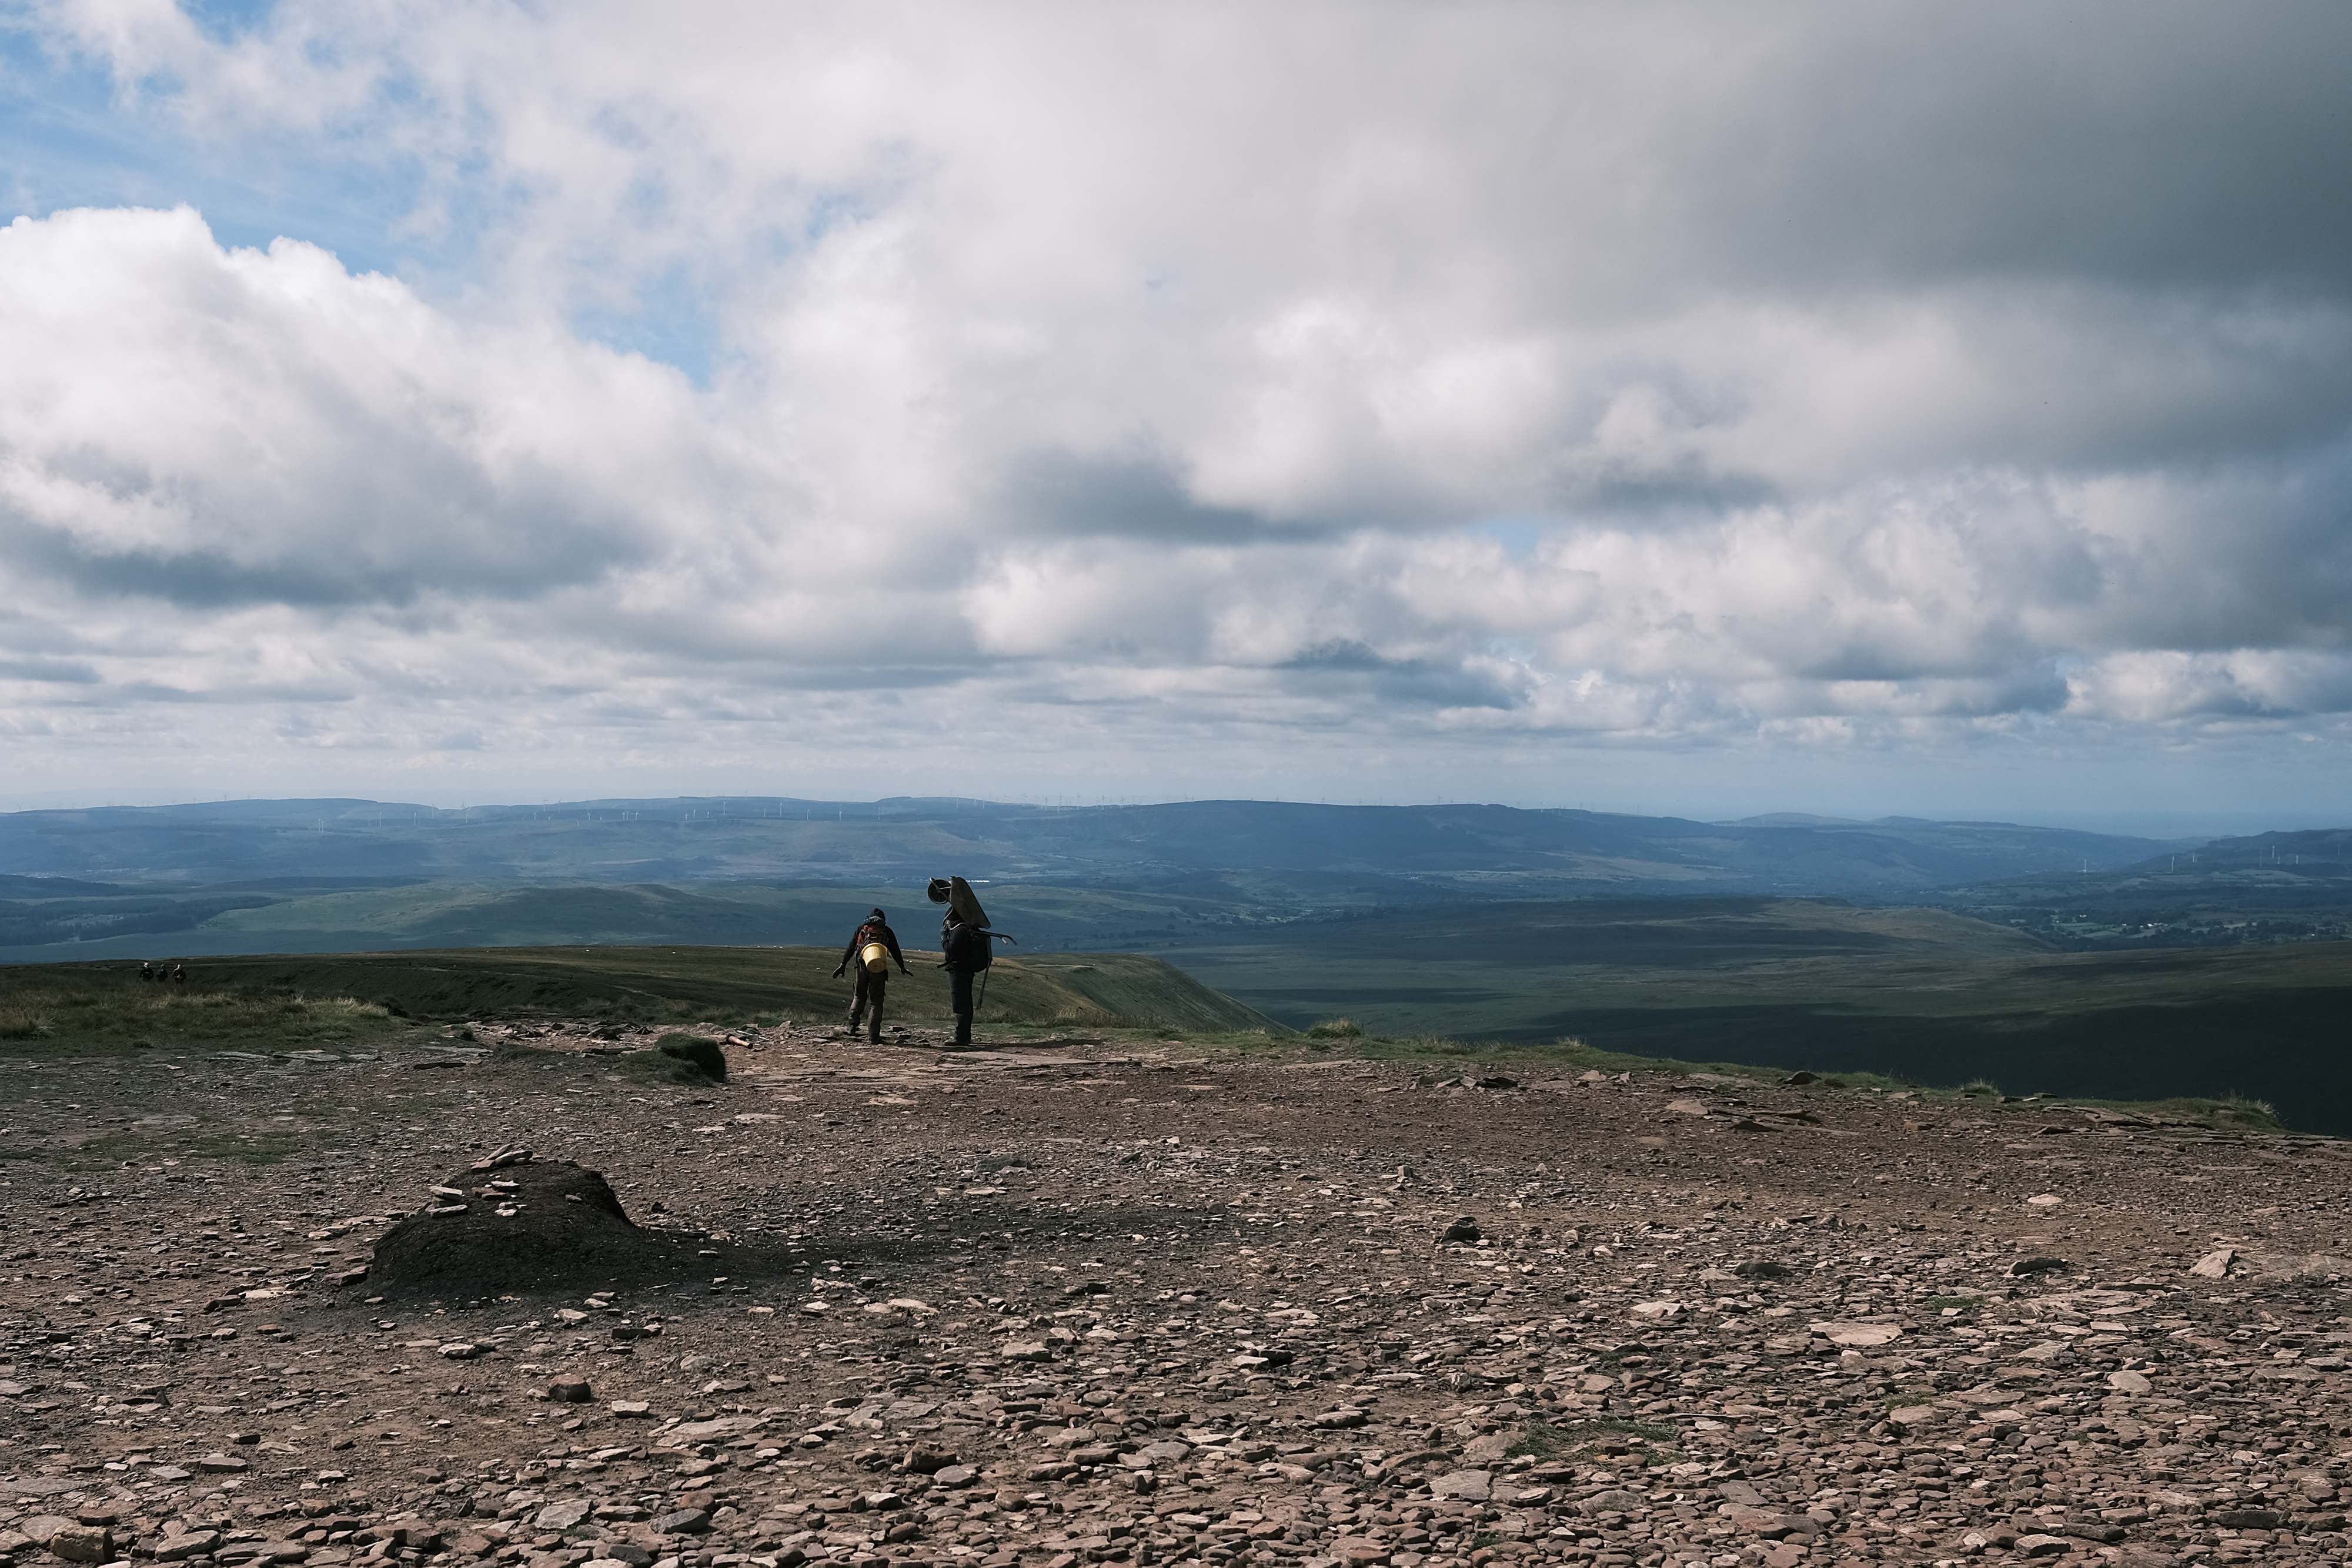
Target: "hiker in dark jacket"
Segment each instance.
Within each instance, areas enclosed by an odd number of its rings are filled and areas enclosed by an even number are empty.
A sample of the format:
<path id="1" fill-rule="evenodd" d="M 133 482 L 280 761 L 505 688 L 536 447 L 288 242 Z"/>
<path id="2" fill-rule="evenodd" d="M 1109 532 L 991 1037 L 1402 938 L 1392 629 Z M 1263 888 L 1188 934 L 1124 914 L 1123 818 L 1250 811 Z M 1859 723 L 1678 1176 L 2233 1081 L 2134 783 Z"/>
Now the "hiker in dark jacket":
<path id="1" fill-rule="evenodd" d="M 863 1018 L 869 1026 L 869 1041 L 879 1043 L 884 1004 L 888 964 L 869 968 L 861 953 L 868 945 L 879 945 L 902 973 L 909 975 L 898 939 L 888 925 L 884 911 L 877 906 L 855 931 L 833 976 L 838 979 L 854 965 L 856 968 L 856 988 L 848 1019 L 848 1030 L 854 1037 Z"/>
<path id="2" fill-rule="evenodd" d="M 952 909 L 944 919 L 942 930 L 942 967 L 950 972 L 951 1002 L 956 1019 L 955 1046 L 967 1047 L 972 1044 L 974 977 L 992 966 L 991 933 L 962 920 Z"/>

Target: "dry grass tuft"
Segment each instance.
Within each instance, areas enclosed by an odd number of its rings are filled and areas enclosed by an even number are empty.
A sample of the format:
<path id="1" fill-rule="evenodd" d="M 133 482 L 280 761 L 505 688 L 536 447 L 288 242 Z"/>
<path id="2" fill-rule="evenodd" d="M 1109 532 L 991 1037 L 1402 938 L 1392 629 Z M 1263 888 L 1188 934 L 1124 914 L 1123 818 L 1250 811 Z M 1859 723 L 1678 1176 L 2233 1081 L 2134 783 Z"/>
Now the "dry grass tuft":
<path id="1" fill-rule="evenodd" d="M 25 1003 L 0 1003 L 0 1040 L 29 1040 L 46 1038 L 50 1033 L 50 1024 L 46 1013 Z"/>

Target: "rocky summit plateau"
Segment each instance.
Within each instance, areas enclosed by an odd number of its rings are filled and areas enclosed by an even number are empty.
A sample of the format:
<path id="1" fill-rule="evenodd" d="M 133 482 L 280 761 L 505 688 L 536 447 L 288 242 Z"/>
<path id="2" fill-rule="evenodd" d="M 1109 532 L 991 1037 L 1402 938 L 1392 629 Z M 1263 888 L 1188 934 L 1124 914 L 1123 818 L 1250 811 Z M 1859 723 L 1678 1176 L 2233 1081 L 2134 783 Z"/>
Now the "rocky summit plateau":
<path id="1" fill-rule="evenodd" d="M 1492 1562 L 1777 1568 L 1861 1563 L 2339 1563 L 2352 1472 L 2347 1220 L 2352 1145 L 2216 1118 L 1675 1069 L 1604 1071 L 1539 1053 L 1440 1059 L 1291 1042 L 1246 1047 L 1074 1032 L 952 1054 L 920 1030 L 866 1044 L 806 1027 L 731 1031 L 723 1083 L 633 1072 L 612 1028 L 482 1021 L 449 1041 L 362 1051 L 55 1058 L 0 1062 L 0 1554 L 10 1563 L 731 1568 L 938 1563 L 1067 1568 L 1092 1562 L 1418 1568 Z"/>

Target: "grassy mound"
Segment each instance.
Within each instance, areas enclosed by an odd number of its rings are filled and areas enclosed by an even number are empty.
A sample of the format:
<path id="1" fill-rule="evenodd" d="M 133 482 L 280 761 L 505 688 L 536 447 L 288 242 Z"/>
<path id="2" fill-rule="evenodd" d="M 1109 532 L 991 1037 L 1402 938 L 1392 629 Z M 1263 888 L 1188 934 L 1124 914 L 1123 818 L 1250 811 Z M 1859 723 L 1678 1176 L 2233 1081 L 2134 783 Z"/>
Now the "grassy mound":
<path id="1" fill-rule="evenodd" d="M 679 1031 L 662 1036 L 650 1051 L 633 1053 L 624 1061 L 624 1071 L 646 1080 L 703 1086 L 723 1083 L 729 1075 L 723 1048 L 716 1041 Z"/>
<path id="2" fill-rule="evenodd" d="M 387 1007 L 341 994 L 288 990 L 266 993 L 213 988 L 196 990 L 138 981 L 135 967 L 117 974 L 118 965 L 0 969 L 9 994 L 0 998 L 0 1043 L 21 1048 L 126 1051 L 150 1046 L 188 1046 L 252 1050 L 332 1047 L 377 1041 L 402 1026 Z"/>

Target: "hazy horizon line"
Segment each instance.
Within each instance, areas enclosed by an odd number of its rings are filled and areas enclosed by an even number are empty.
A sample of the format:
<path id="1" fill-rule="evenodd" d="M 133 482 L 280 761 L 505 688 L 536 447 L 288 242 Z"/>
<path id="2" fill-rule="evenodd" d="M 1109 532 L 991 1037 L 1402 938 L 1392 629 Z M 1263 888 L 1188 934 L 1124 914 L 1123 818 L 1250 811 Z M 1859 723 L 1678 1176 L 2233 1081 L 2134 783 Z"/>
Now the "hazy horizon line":
<path id="1" fill-rule="evenodd" d="M 0 797 L 0 816 L 98 810 L 163 810 L 193 808 L 342 803 L 406 809 L 446 817 L 468 812 L 706 805 L 722 812 L 733 803 L 838 810 L 964 804 L 978 808 L 1085 810 L 1108 810 L 1198 804 L 1266 805 L 1397 810 L 1455 808 L 1531 812 L 1582 812 L 1596 816 L 1696 821 L 1711 825 L 1749 825 L 1769 818 L 1808 819 L 1790 825 L 1864 826 L 1905 821 L 1950 825 L 1979 824 L 2168 840 L 2252 836 L 2256 832 L 2324 831 L 2350 823 L 2319 815 L 2280 823 L 2293 813 L 2177 810 L 2133 811 L 2052 810 L 2022 816 L 1940 814 L 1930 809 L 1865 815 L 1774 805 L 1730 815 L 1630 810 L 1612 804 L 1459 799 L 1343 799 L 1239 795 L 1133 796 L 1090 795 L 988 796 L 902 794 L 855 799 L 730 791 L 726 793 L 484 800 L 450 805 L 357 795 L 226 796 L 163 799 Z"/>

